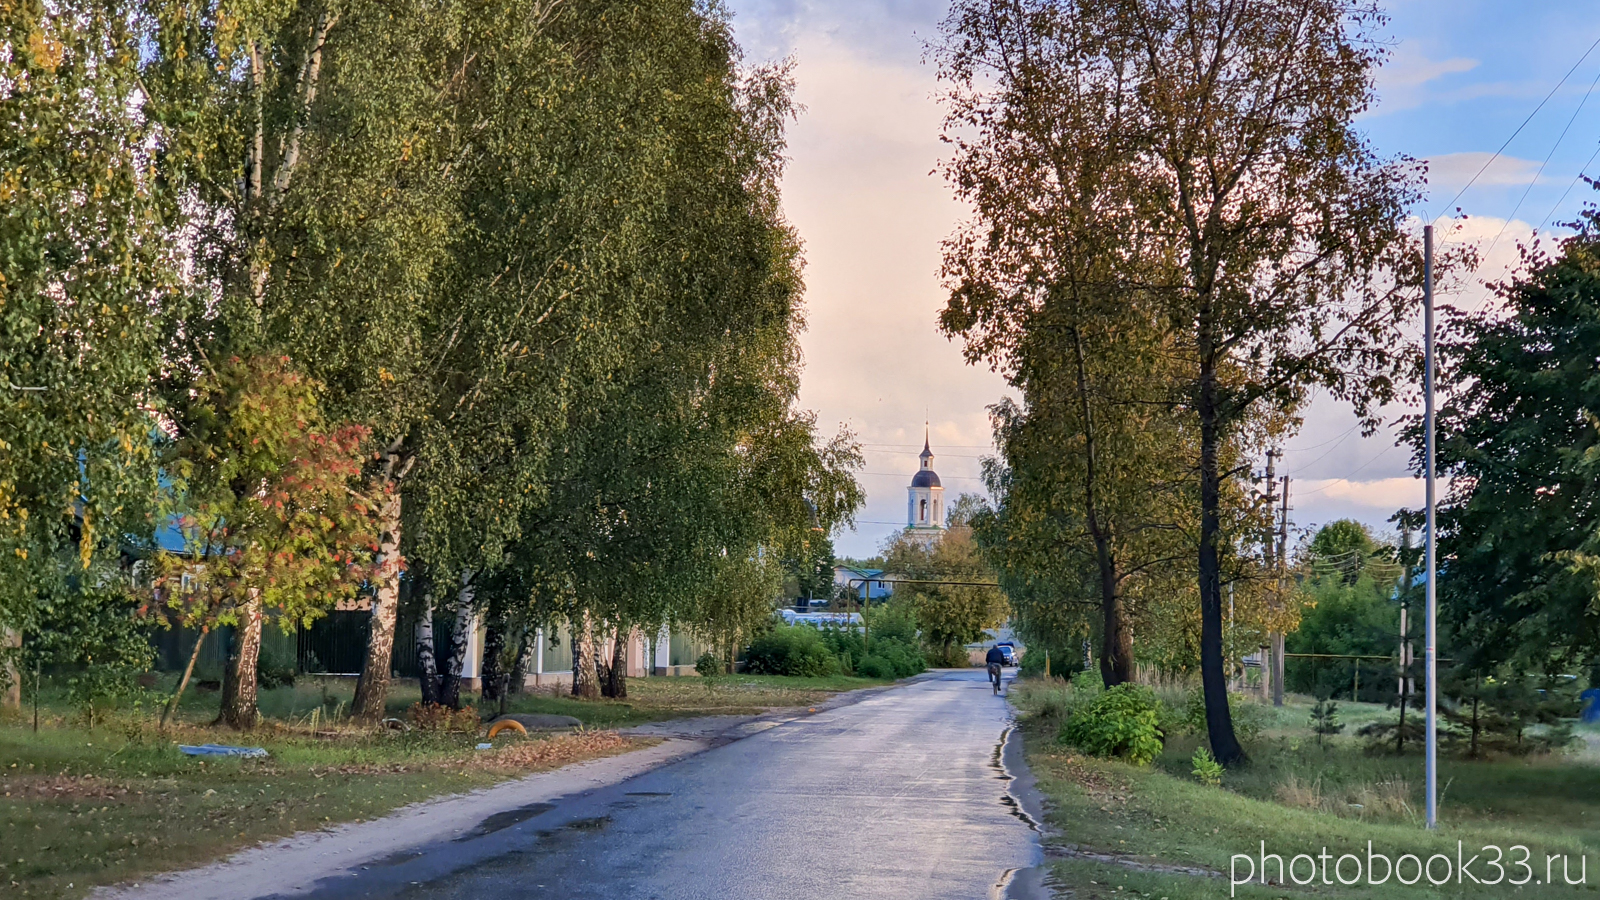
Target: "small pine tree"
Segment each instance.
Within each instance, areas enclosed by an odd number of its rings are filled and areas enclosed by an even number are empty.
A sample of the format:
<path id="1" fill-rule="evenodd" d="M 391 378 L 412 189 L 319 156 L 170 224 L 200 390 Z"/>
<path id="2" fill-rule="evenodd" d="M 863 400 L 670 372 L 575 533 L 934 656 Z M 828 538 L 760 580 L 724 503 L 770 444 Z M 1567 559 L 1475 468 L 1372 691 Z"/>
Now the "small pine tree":
<path id="1" fill-rule="evenodd" d="M 1337 704 L 1330 699 L 1319 699 L 1311 710 L 1310 719 L 1311 728 L 1316 733 L 1319 746 L 1323 744 L 1324 737 L 1334 735 L 1343 731 L 1344 725 L 1338 721 Z"/>

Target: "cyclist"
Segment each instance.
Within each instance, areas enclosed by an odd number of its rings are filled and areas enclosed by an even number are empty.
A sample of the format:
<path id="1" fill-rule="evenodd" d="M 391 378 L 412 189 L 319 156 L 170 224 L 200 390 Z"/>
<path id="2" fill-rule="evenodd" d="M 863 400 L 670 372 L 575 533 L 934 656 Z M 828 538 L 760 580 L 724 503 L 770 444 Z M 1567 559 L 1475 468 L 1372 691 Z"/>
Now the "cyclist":
<path id="1" fill-rule="evenodd" d="M 1003 652 L 997 645 L 991 648 L 986 655 L 985 661 L 989 677 L 997 693 L 1001 687 L 1002 669 L 1006 660 Z"/>

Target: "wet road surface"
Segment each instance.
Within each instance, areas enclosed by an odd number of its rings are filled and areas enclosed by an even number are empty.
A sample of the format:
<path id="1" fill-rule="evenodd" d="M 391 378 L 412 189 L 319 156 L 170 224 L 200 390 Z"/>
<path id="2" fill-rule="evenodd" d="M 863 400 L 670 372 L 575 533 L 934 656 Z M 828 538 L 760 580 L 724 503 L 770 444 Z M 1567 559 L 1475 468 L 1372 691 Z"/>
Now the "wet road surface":
<path id="1" fill-rule="evenodd" d="M 591 794 L 496 814 L 454 841 L 417 848 L 321 883 L 313 898 L 401 897 L 416 900 L 603 897 L 679 900 L 721 898 L 905 898 L 966 900 L 1005 896 L 1030 880 L 1025 876 L 1011 886 L 1012 874 L 1040 862 L 1036 834 L 1011 795 L 1000 748 L 1011 722 L 1006 701 L 993 695 L 981 669 L 945 673 L 782 723 Z"/>

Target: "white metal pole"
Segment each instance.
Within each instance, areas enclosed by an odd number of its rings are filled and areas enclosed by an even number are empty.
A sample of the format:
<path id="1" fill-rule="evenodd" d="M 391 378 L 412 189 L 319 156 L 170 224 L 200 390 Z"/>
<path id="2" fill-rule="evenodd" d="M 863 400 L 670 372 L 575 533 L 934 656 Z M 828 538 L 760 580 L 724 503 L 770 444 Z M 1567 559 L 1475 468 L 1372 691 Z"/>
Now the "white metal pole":
<path id="1" fill-rule="evenodd" d="M 1426 719 L 1425 759 L 1426 825 L 1429 830 L 1437 828 L 1437 652 L 1436 629 L 1437 607 L 1436 525 L 1435 518 L 1436 489 L 1435 446 L 1435 337 L 1432 275 L 1433 261 L 1433 227 L 1429 225 L 1424 228 L 1425 398 L 1426 581 L 1425 641 Z"/>

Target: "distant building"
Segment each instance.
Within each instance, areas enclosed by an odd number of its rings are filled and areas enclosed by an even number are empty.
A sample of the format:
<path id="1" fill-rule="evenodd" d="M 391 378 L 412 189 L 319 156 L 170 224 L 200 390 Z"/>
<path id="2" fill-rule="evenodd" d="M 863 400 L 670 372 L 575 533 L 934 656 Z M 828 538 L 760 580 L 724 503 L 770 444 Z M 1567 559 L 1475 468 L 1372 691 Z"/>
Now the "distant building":
<path id="1" fill-rule="evenodd" d="M 932 467 L 934 456 L 930 449 L 928 437 L 925 430 L 925 446 L 920 455 L 920 467 L 913 477 L 908 488 L 908 509 L 907 534 L 930 542 L 938 540 L 945 531 L 943 497 L 943 490 L 939 477 Z"/>
<path id="2" fill-rule="evenodd" d="M 852 596 L 845 591 L 855 591 L 853 596 L 870 600 L 886 599 L 892 593 L 893 587 L 892 582 L 882 569 L 858 567 L 838 564 L 834 568 L 834 583 L 840 590 L 841 595 Z"/>

